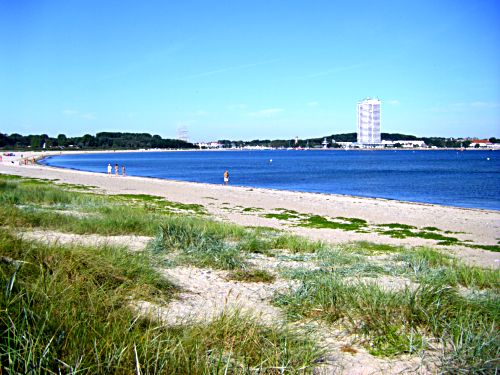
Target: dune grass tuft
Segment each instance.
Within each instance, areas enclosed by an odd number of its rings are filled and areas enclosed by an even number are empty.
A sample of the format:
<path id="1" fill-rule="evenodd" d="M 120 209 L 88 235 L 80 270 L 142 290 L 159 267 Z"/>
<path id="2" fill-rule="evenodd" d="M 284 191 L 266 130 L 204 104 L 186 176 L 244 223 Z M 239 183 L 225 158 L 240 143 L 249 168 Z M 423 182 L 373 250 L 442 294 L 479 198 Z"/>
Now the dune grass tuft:
<path id="1" fill-rule="evenodd" d="M 392 356 L 407 353 L 419 352 L 427 347 L 429 339 L 439 340 L 445 348 L 444 364 L 441 370 L 445 373 L 454 373 L 460 370 L 472 373 L 487 373 L 495 369 L 498 364 L 500 336 L 498 332 L 498 321 L 500 317 L 500 307 L 498 303 L 499 271 L 469 267 L 444 254 L 428 248 L 404 249 L 394 255 L 397 262 L 386 269 L 363 261 L 358 255 L 347 253 L 341 249 L 316 254 L 323 268 L 316 270 L 297 270 L 288 276 L 301 281 L 302 286 L 298 290 L 276 295 L 275 303 L 286 310 L 292 320 L 319 319 L 332 324 L 340 324 L 360 339 L 373 355 Z M 418 285 L 398 291 L 388 291 L 380 288 L 375 281 L 371 283 L 346 281 L 345 276 L 374 276 L 388 272 L 414 278 Z M 472 288 L 469 293 L 464 293 L 463 287 Z"/>
<path id="2" fill-rule="evenodd" d="M 257 269 L 245 269 L 241 270 L 237 270 L 232 272 L 227 275 L 227 279 L 237 281 L 248 282 L 252 282 L 273 283 L 277 278 L 272 274 L 265 270 Z"/>
<path id="3" fill-rule="evenodd" d="M 146 256 L 138 254 L 131 256 L 125 249 L 108 247 L 94 248 L 79 246 L 48 246 L 19 239 L 0 229 L 0 283 L 2 290 L 0 297 L 0 364 L 5 373 L 72 373 L 95 374 L 178 373 L 199 374 L 301 372 L 311 367 L 320 353 L 313 343 L 283 328 L 263 326 L 251 317 L 237 313 L 225 314 L 207 323 L 169 327 L 136 315 L 132 306 L 134 300 L 146 300 L 161 304 L 167 303 L 175 295 L 176 287 L 156 273 Z"/>

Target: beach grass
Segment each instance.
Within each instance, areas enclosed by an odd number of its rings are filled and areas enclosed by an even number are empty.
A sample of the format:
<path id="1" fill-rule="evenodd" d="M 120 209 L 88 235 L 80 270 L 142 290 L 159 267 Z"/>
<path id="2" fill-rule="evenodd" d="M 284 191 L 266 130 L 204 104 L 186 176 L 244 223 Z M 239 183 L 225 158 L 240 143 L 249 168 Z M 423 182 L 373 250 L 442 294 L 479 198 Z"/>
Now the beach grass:
<path id="1" fill-rule="evenodd" d="M 236 312 L 224 314 L 209 322 L 170 327 L 137 315 L 132 306 L 135 300 L 148 300 L 163 305 L 176 296 L 176 287 L 158 274 L 145 255 L 136 254 L 132 257 L 123 248 L 68 246 L 48 246 L 19 239 L 0 229 L 0 281 L 2 288 L 0 299 L 0 363 L 5 373 L 32 373 L 132 374 L 143 373 L 183 373 L 198 374 L 249 373 L 302 372 L 311 366 L 320 353 L 314 343 L 284 328 L 263 326 L 253 317 Z"/>
<path id="2" fill-rule="evenodd" d="M 394 229 L 398 229 L 403 230 L 408 229 L 406 230 L 413 229 L 418 229 L 414 226 L 405 224 L 397 223 L 389 223 L 385 224 L 381 224 L 377 225 L 377 227 Z"/>
<path id="3" fill-rule="evenodd" d="M 157 197 L 143 196 L 136 198 L 125 196 L 107 196 L 82 192 L 68 191 L 64 187 L 45 181 L 38 181 L 34 182 L 30 179 L 4 179 L 3 174 L 0 178 L 0 224 L 5 225 L 51 229 L 79 234 L 91 234 L 112 235 L 131 234 L 153 236 L 156 232 L 163 218 L 173 214 L 186 214 L 199 215 L 204 211 L 197 205 L 189 205 L 163 200 Z M 155 204 L 146 203 L 151 199 Z M 175 212 L 170 209 L 175 208 Z"/>
<path id="4" fill-rule="evenodd" d="M 246 207 L 242 209 L 242 212 L 262 212 L 263 210 L 262 208 L 254 207 Z"/>
<path id="5" fill-rule="evenodd" d="M 293 253 L 312 253 L 320 251 L 326 247 L 325 243 L 321 241 L 316 241 L 310 240 L 304 237 L 299 236 L 290 234 L 282 234 L 273 238 L 272 238 L 270 246 L 274 249 L 284 249 L 289 251 Z"/>
<path id="6" fill-rule="evenodd" d="M 117 194 L 112 196 L 114 198 L 124 198 L 124 202 L 129 203 L 130 201 L 135 202 L 143 203 L 147 207 L 151 209 L 155 208 L 166 212 L 189 213 L 199 215 L 206 215 L 207 213 L 203 205 L 197 204 L 188 204 L 177 202 L 169 201 L 161 197 L 143 194 Z"/>
<path id="7" fill-rule="evenodd" d="M 395 260 L 404 262 L 403 273 L 413 276 L 419 282 L 437 283 L 455 287 L 458 285 L 468 288 L 500 290 L 500 270 L 487 269 L 466 265 L 448 255 L 442 253 L 430 248 L 418 248 L 416 249 L 407 249 L 396 255 Z"/>
<path id="8" fill-rule="evenodd" d="M 231 270 L 236 269 L 242 269 L 246 267 L 246 253 L 254 253 L 272 255 L 272 250 L 279 249 L 285 249 L 291 252 L 317 252 L 325 246 L 322 242 L 313 241 L 297 236 L 270 231 L 266 228 L 245 228 L 240 226 L 207 219 L 192 217 L 168 217 L 163 219 L 159 232 L 152 243 L 156 253 L 177 253 L 178 259 L 182 262 L 198 266 L 208 267 Z"/>
<path id="9" fill-rule="evenodd" d="M 494 300 L 487 297 L 472 300 L 462 297 L 451 287 L 428 284 L 422 285 L 415 290 L 406 289 L 399 292 L 388 292 L 373 284 L 364 284 L 354 285 L 345 283 L 337 273 L 315 272 L 307 275 L 300 289 L 288 295 L 277 295 L 275 302 L 278 306 L 285 308 L 292 319 L 321 319 L 330 324 L 339 323 L 350 332 L 359 336 L 360 342 L 364 344 L 372 354 L 380 356 L 392 356 L 404 353 L 414 353 L 426 348 L 429 340 L 438 339 L 446 348 L 446 362 L 449 369 L 471 371 L 491 371 L 496 367 L 491 358 L 498 358 L 498 343 L 499 337 L 497 323 L 499 315 L 499 308 L 494 306 Z"/>
<path id="10" fill-rule="evenodd" d="M 303 219 L 299 225 L 305 227 L 316 228 L 339 229 L 347 231 L 357 231 L 366 229 L 367 223 L 364 219 L 339 217 L 331 220 L 321 216 L 317 215 L 312 215 L 307 218 Z"/>
<path id="11" fill-rule="evenodd" d="M 381 244 L 365 241 L 359 241 L 348 244 L 341 246 L 344 250 L 362 255 L 372 255 L 385 254 L 398 253 L 404 250 L 404 247 L 400 246 L 396 246 L 387 244 Z"/>
<path id="12" fill-rule="evenodd" d="M 272 274 L 265 270 L 257 269 L 242 269 L 230 272 L 227 276 L 227 279 L 230 280 L 246 282 L 252 282 L 273 283 L 277 278 Z"/>
<path id="13" fill-rule="evenodd" d="M 434 231 L 414 231 L 407 229 L 393 229 L 391 230 L 387 230 L 380 233 L 387 235 L 394 238 L 406 238 L 410 237 L 428 239 L 439 241 L 437 244 L 440 245 L 448 245 L 460 242 L 458 238 L 443 235 Z"/>
<path id="14" fill-rule="evenodd" d="M 464 246 L 466 246 L 470 248 L 480 249 L 490 251 L 496 252 L 500 252 L 500 245 L 489 245 L 471 244 L 464 244 Z"/>
<path id="15" fill-rule="evenodd" d="M 399 252 L 390 253 L 395 262 L 388 262 L 386 267 L 371 263 L 348 247 L 339 247 L 334 250 L 327 250 L 316 254 L 320 269 L 305 269 L 285 270 L 282 276 L 294 278 L 302 284 L 297 290 L 275 295 L 275 304 L 285 310 L 291 320 L 318 319 L 340 329 L 346 329 L 375 356 L 393 356 L 405 353 L 415 353 L 427 349 L 430 342 L 439 342 L 443 348 L 441 369 L 443 373 L 455 373 L 462 370 L 469 373 L 491 373 L 498 364 L 500 336 L 498 332 L 498 320 L 500 316 L 499 294 L 500 271 L 467 266 L 444 254 L 429 248 L 410 249 L 400 248 Z M 414 280 L 414 285 L 393 290 L 382 287 L 376 279 L 385 274 L 402 276 Z"/>
<path id="16" fill-rule="evenodd" d="M 182 204 L 176 205 L 153 196 L 109 196 L 78 191 L 46 181 L 0 176 L 0 226 L 1 314 L 0 362 L 8 373 L 158 373 L 302 373 L 310 371 L 319 352 L 312 342 L 282 327 L 267 327 L 248 315 L 228 313 L 210 322 L 168 327 L 140 315 L 133 309 L 134 301 L 143 300 L 165 306 L 176 294 L 177 288 L 154 269 L 163 264 L 188 264 L 198 267 L 229 270 L 228 279 L 245 282 L 273 282 L 275 276 L 267 271 L 251 268 L 247 259 L 250 253 L 304 262 L 304 267 L 283 268 L 280 275 L 299 283 L 299 288 L 277 294 L 274 303 L 283 309 L 291 320 L 305 321 L 315 319 L 346 330 L 374 355 L 391 357 L 406 353 L 421 354 L 436 340 L 443 349 L 441 373 L 491 373 L 498 365 L 500 337 L 498 333 L 500 271 L 468 266 L 445 254 L 429 248 L 411 248 L 363 242 L 334 246 L 267 228 L 248 228 L 211 219 L 200 208 Z M 153 237 L 146 250 L 132 256 L 122 247 L 49 246 L 20 239 L 12 234 L 27 228 L 39 228 L 82 234 L 139 234 Z M 363 230 L 369 224 L 361 219 L 340 217 L 332 219 L 312 216 L 302 222 L 320 228 L 341 225 L 350 230 Z M 418 230 L 393 223 L 384 230 L 413 235 L 420 233 L 441 242 L 458 243 L 433 229 Z M 394 276 L 411 281 L 411 286 L 389 291 L 378 283 L 379 277 Z"/>

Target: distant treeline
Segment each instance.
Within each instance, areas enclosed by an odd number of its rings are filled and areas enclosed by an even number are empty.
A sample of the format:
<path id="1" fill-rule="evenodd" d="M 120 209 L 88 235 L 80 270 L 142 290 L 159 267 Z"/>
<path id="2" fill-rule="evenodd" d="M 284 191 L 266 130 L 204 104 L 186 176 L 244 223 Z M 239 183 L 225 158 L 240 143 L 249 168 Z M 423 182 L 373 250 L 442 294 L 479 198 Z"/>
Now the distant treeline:
<path id="1" fill-rule="evenodd" d="M 45 144 L 45 149 L 143 149 L 156 148 L 183 149 L 194 148 L 196 145 L 177 139 L 164 139 L 158 135 L 153 135 L 145 133 L 99 132 L 95 136 L 88 134 L 78 137 L 68 137 L 64 134 L 59 134 L 56 138 L 50 137 L 46 134 L 24 136 L 16 133 L 9 135 L 0 133 L 0 148 L 9 149 L 42 149 Z"/>
<path id="2" fill-rule="evenodd" d="M 142 133 L 99 132 L 95 136 L 88 134 L 78 137 L 68 137 L 61 133 L 56 137 L 50 137 L 46 134 L 25 136 L 14 133 L 9 135 L 0 133 L 0 149 L 28 149 L 37 150 L 42 149 L 45 144 L 45 149 L 149 149 L 153 148 L 182 149 L 197 148 L 195 144 L 176 139 L 164 139 L 160 136 Z M 222 140 L 217 141 L 225 148 L 251 146 L 260 146 L 280 148 L 295 147 L 321 147 L 325 137 L 328 143 L 328 147 L 341 147 L 336 142 L 357 142 L 357 133 L 342 133 L 319 138 L 299 139 L 296 144 L 295 139 L 238 141 Z M 388 141 L 411 140 L 422 140 L 430 147 L 434 146 L 444 148 L 468 147 L 472 140 L 438 137 L 418 137 L 410 135 L 395 133 L 381 133 L 382 139 Z M 490 138 L 491 143 L 500 143 L 500 139 Z"/>

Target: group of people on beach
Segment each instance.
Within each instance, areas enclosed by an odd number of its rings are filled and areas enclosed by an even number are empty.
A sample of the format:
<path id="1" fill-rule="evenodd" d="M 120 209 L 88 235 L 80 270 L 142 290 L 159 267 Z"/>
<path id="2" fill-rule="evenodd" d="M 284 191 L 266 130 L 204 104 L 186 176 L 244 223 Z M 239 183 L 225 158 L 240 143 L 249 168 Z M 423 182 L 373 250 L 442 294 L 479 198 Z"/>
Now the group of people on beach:
<path id="1" fill-rule="evenodd" d="M 228 170 L 225 170 L 223 177 L 224 185 L 228 185 L 229 181 L 229 174 Z M 112 174 L 113 168 L 111 164 L 112 163 L 108 163 L 107 169 L 107 173 L 110 177 Z M 115 162 L 114 169 L 114 173 L 117 177 L 119 174 L 119 165 L 116 163 Z M 125 164 L 121 166 L 122 176 L 125 176 L 126 174 Z"/>
<path id="2" fill-rule="evenodd" d="M 112 172 L 113 168 L 110 163 L 108 163 L 107 170 L 108 175 L 112 176 Z M 114 169 L 116 177 L 117 176 L 119 175 L 119 168 L 118 164 L 115 164 Z M 121 168 L 122 174 L 122 176 L 125 176 L 126 174 L 125 172 L 126 170 L 124 165 L 123 164 Z"/>

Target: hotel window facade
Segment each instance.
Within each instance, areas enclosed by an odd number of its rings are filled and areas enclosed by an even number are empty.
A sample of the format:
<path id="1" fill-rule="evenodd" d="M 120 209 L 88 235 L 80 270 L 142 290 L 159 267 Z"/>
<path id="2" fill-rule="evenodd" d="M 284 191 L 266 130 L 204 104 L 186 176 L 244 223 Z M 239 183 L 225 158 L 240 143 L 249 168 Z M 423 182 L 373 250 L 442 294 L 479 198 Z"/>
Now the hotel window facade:
<path id="1" fill-rule="evenodd" d="M 357 110 L 358 121 L 357 126 L 357 142 L 361 144 L 381 144 L 380 111 L 380 100 L 376 99 L 366 99 L 358 103 Z"/>

